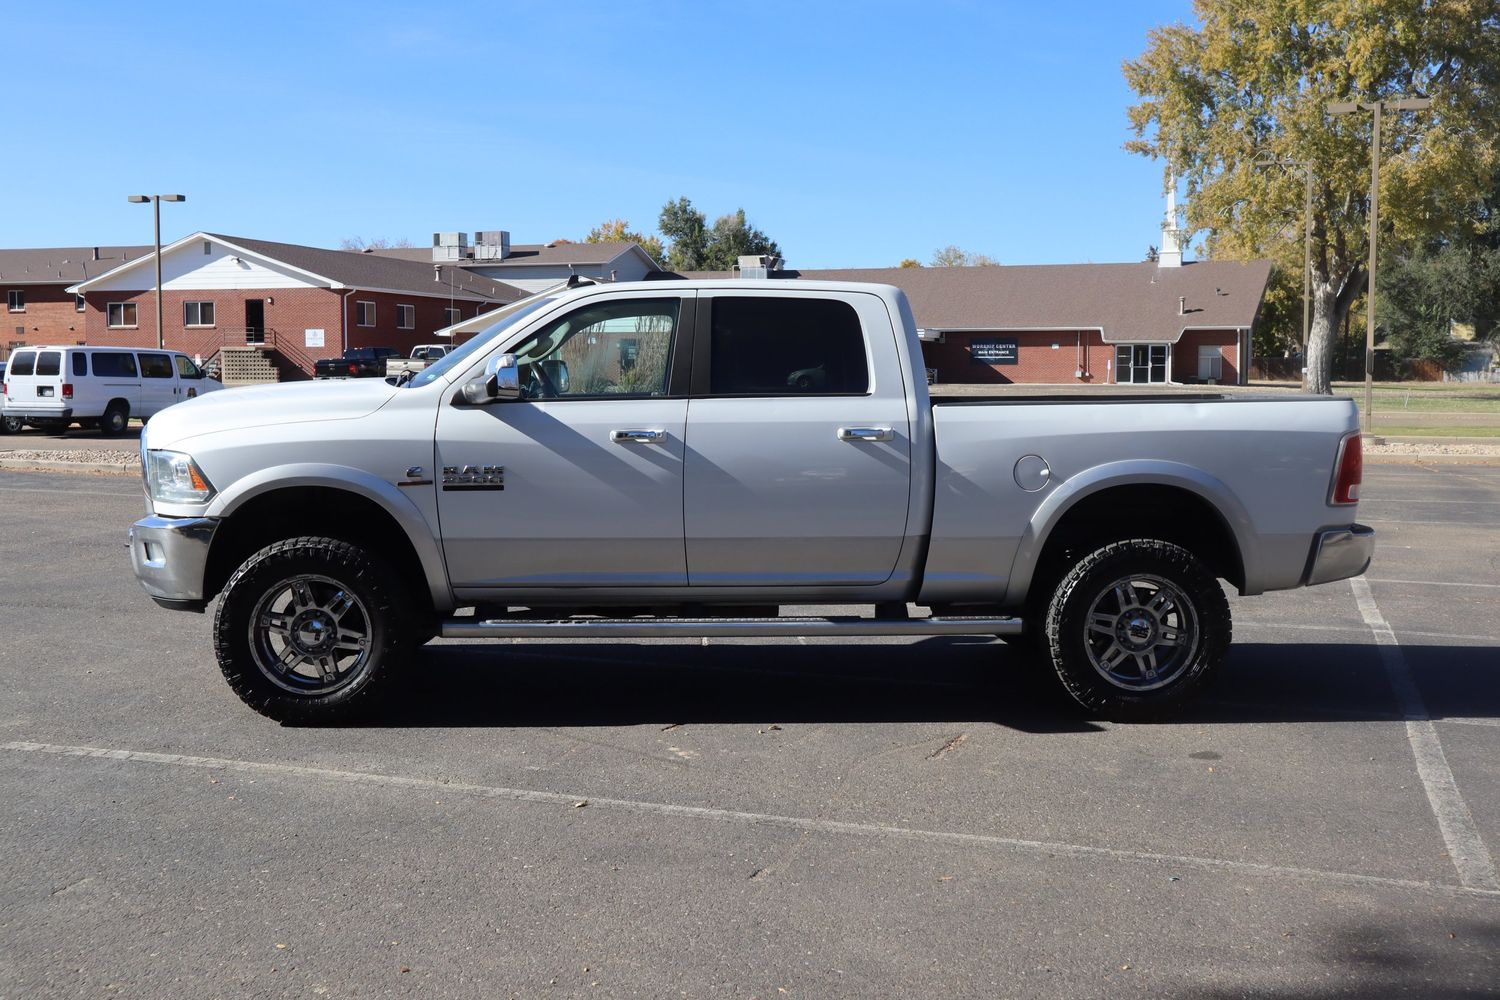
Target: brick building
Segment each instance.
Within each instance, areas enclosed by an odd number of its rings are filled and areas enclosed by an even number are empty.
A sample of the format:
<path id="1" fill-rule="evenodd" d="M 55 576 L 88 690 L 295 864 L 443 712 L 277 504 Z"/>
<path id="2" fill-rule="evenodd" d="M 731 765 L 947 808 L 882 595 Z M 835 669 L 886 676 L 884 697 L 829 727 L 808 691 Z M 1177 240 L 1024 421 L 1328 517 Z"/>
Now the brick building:
<path id="1" fill-rule="evenodd" d="M 82 298 L 69 291 L 69 286 L 96 276 L 121 264 L 153 253 L 151 246 L 99 246 L 25 249 L 0 249 L 0 288 L 6 295 L 4 338 L 0 338 L 0 359 L 8 358 L 10 351 L 27 344 L 70 344 L 82 342 L 85 334 L 86 306 Z"/>
<path id="2" fill-rule="evenodd" d="M 166 346 L 208 360 L 223 349 L 253 347 L 264 353 L 283 378 L 308 376 L 316 359 L 339 356 L 345 349 L 376 346 L 394 347 L 403 354 L 452 323 L 524 297 L 524 291 L 453 266 L 199 232 L 163 247 L 162 276 L 163 335 Z M 85 298 L 83 337 L 90 345 L 155 346 L 156 334 L 153 255 L 149 253 L 66 289 Z"/>

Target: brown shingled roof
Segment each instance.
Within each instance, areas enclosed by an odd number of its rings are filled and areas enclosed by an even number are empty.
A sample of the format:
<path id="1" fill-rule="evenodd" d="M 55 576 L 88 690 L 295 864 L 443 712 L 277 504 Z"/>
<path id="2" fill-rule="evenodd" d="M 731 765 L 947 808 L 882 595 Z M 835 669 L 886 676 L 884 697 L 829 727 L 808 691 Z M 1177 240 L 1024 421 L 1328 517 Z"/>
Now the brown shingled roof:
<path id="1" fill-rule="evenodd" d="M 52 284 L 71 284 L 97 276 L 127 261 L 151 254 L 155 247 L 148 246 L 118 246 L 0 249 L 0 282 L 9 285 Z"/>
<path id="2" fill-rule="evenodd" d="M 894 284 L 906 292 L 919 327 L 934 331 L 1083 330 L 1101 329 L 1106 342 L 1176 342 L 1185 328 L 1239 329 L 1253 326 L 1270 275 L 1271 261 L 1244 262 L 1202 261 L 1165 269 L 1152 262 L 1128 263 L 801 270 L 782 272 L 784 277 Z M 729 277 L 722 273 L 694 273 L 698 277 Z M 1183 299 L 1186 312 L 1179 314 L 1179 296 Z"/>
<path id="3" fill-rule="evenodd" d="M 434 263 L 429 257 L 424 261 L 399 259 L 379 254 L 368 254 L 259 240 L 227 235 L 205 233 L 209 236 L 352 287 L 398 291 L 427 295 L 446 294 L 450 281 L 458 293 L 502 303 L 513 302 L 530 294 L 520 288 L 444 264 L 439 279 L 434 279 Z"/>

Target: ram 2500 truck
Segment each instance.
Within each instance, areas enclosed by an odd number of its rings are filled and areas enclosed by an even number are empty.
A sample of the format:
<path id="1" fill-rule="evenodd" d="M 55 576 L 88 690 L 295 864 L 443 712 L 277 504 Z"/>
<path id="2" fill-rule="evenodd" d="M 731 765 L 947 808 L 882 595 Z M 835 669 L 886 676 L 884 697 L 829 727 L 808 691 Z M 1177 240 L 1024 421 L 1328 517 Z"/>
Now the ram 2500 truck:
<path id="1" fill-rule="evenodd" d="M 591 284 L 540 294 L 492 313 L 489 327 L 402 385 L 373 380 L 258 386 L 187 401 L 156 416 L 141 435 L 148 513 L 130 532 L 134 571 L 150 596 L 167 608 L 203 611 L 216 596 L 215 653 L 229 684 L 253 708 L 277 719 L 328 720 L 375 702 L 429 638 L 990 635 L 1026 645 L 1087 712 L 1124 719 L 1158 712 L 1185 698 L 1225 659 L 1232 623 L 1221 579 L 1246 596 L 1361 574 L 1373 555 L 1374 532 L 1354 521 L 1362 468 L 1355 407 L 1345 398 L 1163 395 L 930 399 L 911 308 L 895 287 L 828 282 L 732 280 Z M 845 617 L 807 613 L 831 605 L 857 606 Z"/>

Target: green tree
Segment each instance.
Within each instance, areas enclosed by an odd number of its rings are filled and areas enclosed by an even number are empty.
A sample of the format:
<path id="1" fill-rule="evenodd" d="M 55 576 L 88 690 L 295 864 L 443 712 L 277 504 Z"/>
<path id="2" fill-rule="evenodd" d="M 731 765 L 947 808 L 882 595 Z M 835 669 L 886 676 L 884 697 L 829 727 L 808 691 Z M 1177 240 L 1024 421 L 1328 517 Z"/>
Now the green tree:
<path id="1" fill-rule="evenodd" d="M 951 244 L 934 252 L 929 266 L 938 267 L 961 266 L 1000 266 L 1000 261 L 985 254 L 970 252 Z"/>
<path id="2" fill-rule="evenodd" d="M 1463 358 L 1464 348 L 1450 336 L 1454 323 L 1473 323 L 1476 340 L 1500 338 L 1500 174 L 1496 175 L 1491 194 L 1475 211 L 1476 229 L 1382 254 L 1376 314 L 1396 359 L 1438 361 L 1451 371 Z"/>
<path id="3" fill-rule="evenodd" d="M 688 198 L 681 197 L 674 201 L 670 201 L 662 208 L 659 218 L 659 230 L 667 244 L 667 261 L 669 269 L 676 272 L 706 269 L 706 257 L 708 237 L 705 215 L 694 207 Z"/>
<path id="4" fill-rule="evenodd" d="M 630 230 L 628 220 L 618 218 L 601 223 L 592 229 L 584 239 L 584 243 L 625 242 L 636 242 L 659 266 L 666 258 L 664 248 L 660 239 L 655 236 L 646 236 Z"/>
<path id="5" fill-rule="evenodd" d="M 1142 100 L 1128 110 L 1135 138 L 1126 149 L 1164 160 L 1167 178 L 1186 177 L 1189 199 L 1187 229 L 1208 231 L 1206 246 L 1215 259 L 1271 258 L 1301 286 L 1300 178 L 1294 171 L 1256 166 L 1258 155 L 1310 163 L 1316 178 L 1313 210 L 1312 321 L 1306 361 L 1308 389 L 1328 393 L 1335 332 L 1366 284 L 1370 114 L 1329 118 L 1327 103 L 1428 95 L 1434 102 L 1430 111 L 1385 115 L 1380 192 L 1382 230 L 1400 244 L 1458 232 L 1500 161 L 1500 9 L 1493 0 L 1194 0 L 1199 27 L 1177 24 L 1154 29 L 1142 57 L 1124 64 L 1125 79 Z"/>
<path id="6" fill-rule="evenodd" d="M 666 257 L 669 268 L 674 271 L 707 270 L 731 270 L 742 255 L 768 255 L 779 259 L 782 254 L 777 243 L 760 230 L 749 224 L 743 208 L 719 218 L 709 228 L 704 213 L 694 207 L 688 198 L 682 197 L 663 206 L 659 221 L 659 231 L 668 242 Z"/>

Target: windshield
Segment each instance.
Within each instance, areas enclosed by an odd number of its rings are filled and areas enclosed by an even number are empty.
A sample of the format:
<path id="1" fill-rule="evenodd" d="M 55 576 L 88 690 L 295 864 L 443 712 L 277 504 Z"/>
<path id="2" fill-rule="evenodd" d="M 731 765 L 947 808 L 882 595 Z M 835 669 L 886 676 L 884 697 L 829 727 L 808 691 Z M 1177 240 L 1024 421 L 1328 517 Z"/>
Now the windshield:
<path id="1" fill-rule="evenodd" d="M 523 318 L 554 301 L 549 298 L 528 298 L 508 306 L 497 314 L 493 323 L 456 348 L 418 373 L 406 384 L 411 387 L 428 385 L 455 369 L 465 367 L 493 341 L 494 335 L 517 324 Z"/>

